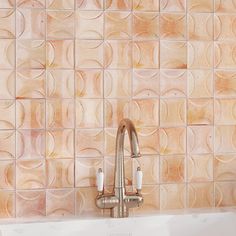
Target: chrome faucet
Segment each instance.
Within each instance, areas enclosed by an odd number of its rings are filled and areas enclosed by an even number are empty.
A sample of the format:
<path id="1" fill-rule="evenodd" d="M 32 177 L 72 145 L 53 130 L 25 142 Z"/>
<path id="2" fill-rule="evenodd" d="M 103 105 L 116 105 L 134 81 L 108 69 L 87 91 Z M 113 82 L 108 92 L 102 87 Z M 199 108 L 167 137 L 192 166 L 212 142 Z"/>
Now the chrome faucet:
<path id="1" fill-rule="evenodd" d="M 124 158 L 124 144 L 125 132 L 127 131 L 129 138 L 131 150 L 131 158 L 137 158 L 141 156 L 139 149 L 138 139 L 136 131 L 134 126 L 132 122 L 128 119 L 123 119 L 120 123 L 118 129 L 116 139 L 116 153 L 115 162 L 114 185 L 113 194 L 104 194 L 104 189 L 100 182 L 98 189 L 98 194 L 96 198 L 96 204 L 98 208 L 105 209 L 110 209 L 111 217 L 118 218 L 128 217 L 129 213 L 129 208 L 138 207 L 143 203 L 143 198 L 141 194 L 141 186 L 137 187 L 137 192 L 129 193 L 126 191 L 125 184 Z M 98 174 L 102 174 L 102 169 L 99 169 Z M 138 167 L 137 172 L 141 173 L 140 167 Z"/>

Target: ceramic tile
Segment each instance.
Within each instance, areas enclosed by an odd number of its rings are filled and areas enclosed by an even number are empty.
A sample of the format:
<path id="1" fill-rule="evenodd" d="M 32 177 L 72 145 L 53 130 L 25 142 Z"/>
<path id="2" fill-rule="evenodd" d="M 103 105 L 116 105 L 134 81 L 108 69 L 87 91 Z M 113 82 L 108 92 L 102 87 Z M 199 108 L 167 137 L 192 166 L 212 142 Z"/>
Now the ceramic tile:
<path id="1" fill-rule="evenodd" d="M 47 53 L 47 68 L 54 69 L 73 69 L 74 67 L 74 40 L 49 40 L 48 42 L 47 40 L 47 45 L 46 49 Z"/>
<path id="2" fill-rule="evenodd" d="M 102 11 L 81 11 L 79 9 L 76 13 L 76 38 L 83 39 L 103 39 L 104 34 L 103 30 L 104 20 L 104 15 Z"/>
<path id="3" fill-rule="evenodd" d="M 0 188 L 1 190 L 5 190 L 10 189 L 10 190 L 15 188 L 15 164 L 13 160 L 1 160 L 0 163 Z"/>
<path id="4" fill-rule="evenodd" d="M 45 70 L 40 69 L 38 70 L 18 70 L 16 74 L 16 98 L 20 99 L 31 98 L 45 98 L 46 91 L 45 90 L 46 73 Z"/>
<path id="5" fill-rule="evenodd" d="M 46 157 L 50 159 L 65 158 L 74 158 L 74 131 L 71 129 L 62 129 L 60 130 L 51 130 L 46 132 Z"/>
<path id="6" fill-rule="evenodd" d="M 160 11 L 175 12 L 184 12 L 186 7 L 186 0 L 160 0 Z"/>
<path id="7" fill-rule="evenodd" d="M 46 187 L 46 180 L 45 165 L 45 161 L 43 160 L 18 160 L 16 163 L 16 189 L 41 189 Z"/>
<path id="8" fill-rule="evenodd" d="M 70 10 L 74 9 L 75 4 L 74 0 L 46 0 L 46 7 L 50 9 L 60 9 L 58 10 L 63 9 L 63 10 L 66 9 L 72 9 Z"/>
<path id="9" fill-rule="evenodd" d="M 132 8 L 132 1 L 126 0 L 105 0 L 105 8 L 109 10 L 131 10 Z"/>
<path id="10" fill-rule="evenodd" d="M 41 9 L 45 8 L 46 4 L 45 6 L 45 0 L 16 0 L 16 4 L 18 8 L 43 8 Z"/>
<path id="11" fill-rule="evenodd" d="M 86 70 L 81 70 L 75 71 L 75 93 L 76 97 L 81 98 L 102 98 L 103 96 L 103 71 L 101 70 L 94 70 L 84 69 Z"/>
<path id="12" fill-rule="evenodd" d="M 0 39 L 0 52 L 1 56 L 0 61 L 0 69 L 14 69 L 15 67 L 15 60 L 14 58 L 16 57 L 15 48 L 15 40 L 11 39 Z"/>
<path id="13" fill-rule="evenodd" d="M 15 97 L 15 72 L 12 70 L 0 70 L 0 79 L 1 77 L 0 84 L 0 99 L 14 99 Z"/>
<path id="14" fill-rule="evenodd" d="M 15 4 L 15 0 L 2 0 L 0 4 L 0 8 L 14 8 Z"/>
<path id="15" fill-rule="evenodd" d="M 76 8 L 78 8 L 82 10 L 92 10 L 103 9 L 103 0 L 75 0 L 76 6 Z"/>
<path id="16" fill-rule="evenodd" d="M 13 100 L 0 100 L 0 112 L 1 116 L 0 125 L 0 129 L 14 129 L 15 127 L 15 101 Z"/>
<path id="17" fill-rule="evenodd" d="M 223 0 L 225 1 L 219 0 L 215 0 L 215 12 L 224 13 L 235 13 L 236 11 L 236 6 L 234 0 Z"/>
<path id="18" fill-rule="evenodd" d="M 4 9 L 0 9 L 0 38 L 4 38 L 8 39 L 15 38 L 15 12 L 14 10 Z"/>
<path id="19" fill-rule="evenodd" d="M 16 144 L 15 131 L 13 130 L 0 130 L 0 159 L 14 159 L 15 157 L 15 142 Z"/>
<path id="20" fill-rule="evenodd" d="M 101 99 L 77 99 L 76 102 L 76 127 L 79 128 L 96 128 L 103 127 L 103 100 Z"/>
<path id="21" fill-rule="evenodd" d="M 39 39 L 43 40 L 45 38 L 46 34 L 46 18 L 45 11 L 41 9 L 36 9 L 30 8 L 32 9 L 18 9 L 16 13 L 16 34 L 19 40 L 20 39 Z"/>
<path id="22" fill-rule="evenodd" d="M 161 39 L 172 40 L 184 40 L 186 37 L 186 18 L 185 14 L 180 14 L 166 13 L 162 13 L 160 16 L 160 35 Z"/>
<path id="23" fill-rule="evenodd" d="M 45 100 L 41 99 L 25 99 L 23 100 L 17 100 L 16 103 L 16 125 L 18 129 L 41 129 L 45 127 Z"/>
<path id="24" fill-rule="evenodd" d="M 193 14 L 189 14 L 188 17 L 188 39 L 191 40 L 196 40 L 208 41 L 213 40 L 213 14 L 203 13 L 195 14 L 197 13 Z"/>
<path id="25" fill-rule="evenodd" d="M 26 190 L 28 191 L 17 191 L 16 194 L 16 216 L 24 218 L 25 217 L 42 217 L 46 215 L 46 196 L 45 191 L 41 190 L 36 190 L 32 191 Z"/>
<path id="26" fill-rule="evenodd" d="M 214 8 L 214 0 L 189 0 L 188 7 L 188 11 L 191 12 L 213 12 Z"/>
<path id="27" fill-rule="evenodd" d="M 185 156 L 181 155 L 176 155 L 178 156 L 161 156 L 160 161 L 160 182 L 163 183 L 180 183 L 185 181 Z"/>
<path id="28" fill-rule="evenodd" d="M 72 216 L 74 215 L 75 207 L 75 202 L 74 191 L 73 189 L 70 189 L 66 190 L 47 190 L 46 195 L 47 206 L 46 213 L 47 216 L 60 217 L 65 217 Z"/>
<path id="29" fill-rule="evenodd" d="M 159 0 L 133 0 L 133 10 L 136 11 L 159 11 Z"/>
<path id="30" fill-rule="evenodd" d="M 160 67 L 163 69 L 183 69 L 187 68 L 187 44 L 184 42 L 178 42 L 162 41 L 161 44 L 160 63 Z"/>
<path id="31" fill-rule="evenodd" d="M 159 48 L 160 46 L 158 41 L 134 41 L 133 44 L 133 67 L 136 69 L 158 69 L 159 67 Z"/>
<path id="32" fill-rule="evenodd" d="M 72 159 L 51 159 L 46 161 L 47 184 L 47 188 L 53 188 L 51 189 L 60 188 L 70 188 L 74 187 L 74 160 Z"/>
<path id="33" fill-rule="evenodd" d="M 133 92 L 132 90 L 133 97 L 138 98 L 151 98 L 158 97 L 159 95 L 159 76 L 159 71 L 157 70 L 134 70 L 133 74 L 132 87 Z"/>
<path id="34" fill-rule="evenodd" d="M 105 28 L 105 38 L 108 39 L 127 39 L 131 38 L 131 33 L 132 29 L 131 26 L 132 20 L 132 16 L 130 12 L 117 12 L 113 11 L 111 12 L 106 12 L 105 15 L 105 23 L 106 21 Z"/>
<path id="35" fill-rule="evenodd" d="M 15 217 L 15 193 L 12 191 L 5 191 L 1 190 L 0 193 L 0 218 L 10 218 Z"/>
<path id="36" fill-rule="evenodd" d="M 143 12 L 142 13 L 138 12 L 137 14 L 137 12 L 133 14 L 133 29 L 132 27 L 133 38 L 138 39 L 147 40 L 154 39 L 152 40 L 158 39 L 159 35 L 159 14 L 155 13 L 151 13 Z"/>
<path id="37" fill-rule="evenodd" d="M 205 154 L 203 155 L 189 155 L 187 161 L 187 178 L 188 182 L 208 182 L 213 180 L 213 156 L 210 154 Z"/>

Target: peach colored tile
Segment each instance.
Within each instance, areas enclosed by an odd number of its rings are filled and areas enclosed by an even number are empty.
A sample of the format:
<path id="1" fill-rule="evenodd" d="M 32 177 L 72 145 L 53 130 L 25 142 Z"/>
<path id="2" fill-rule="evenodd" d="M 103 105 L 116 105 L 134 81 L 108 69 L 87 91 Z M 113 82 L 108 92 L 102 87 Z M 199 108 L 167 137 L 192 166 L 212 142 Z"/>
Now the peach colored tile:
<path id="1" fill-rule="evenodd" d="M 234 69 L 235 67 L 236 59 L 235 57 L 236 43 L 232 42 L 217 42 L 217 41 L 215 42 L 214 51 L 215 59 L 214 63 L 214 67 L 217 68 L 222 69 L 220 68 L 227 69 Z"/>
<path id="2" fill-rule="evenodd" d="M 15 40 L 11 39 L 0 39 L 0 56 L 1 54 L 0 61 L 0 69 L 14 69 L 15 65 L 15 55 L 16 57 L 15 48 Z"/>
<path id="3" fill-rule="evenodd" d="M 159 0 L 133 0 L 133 10 L 136 11 L 159 11 Z"/>
<path id="4" fill-rule="evenodd" d="M 188 17 L 188 39 L 191 40 L 201 40 L 205 41 L 209 40 L 213 40 L 213 14 L 201 13 L 197 14 L 189 14 Z"/>
<path id="5" fill-rule="evenodd" d="M 184 12 L 186 7 L 186 0 L 160 0 L 160 11 L 175 12 Z"/>
<path id="6" fill-rule="evenodd" d="M 104 35 L 103 31 L 104 19 L 104 13 L 101 11 L 82 11 L 78 10 L 76 13 L 76 38 L 83 39 L 103 39 L 103 35 Z"/>
<path id="7" fill-rule="evenodd" d="M 139 128 L 138 130 L 137 128 L 139 142 L 140 150 L 140 151 L 142 154 L 143 155 L 147 155 L 158 154 L 159 152 L 160 147 L 159 140 L 159 130 L 156 128 Z"/>
<path id="8" fill-rule="evenodd" d="M 186 37 L 186 18 L 185 14 L 180 14 L 166 13 L 162 13 L 160 16 L 160 36 L 162 39 L 177 40 L 184 40 Z"/>
<path id="9" fill-rule="evenodd" d="M 70 11 L 68 10 L 66 11 L 48 11 L 47 14 L 47 38 L 60 39 L 70 39 L 74 38 L 74 11 Z"/>
<path id="10" fill-rule="evenodd" d="M 51 159 L 46 161 L 47 184 L 47 188 L 69 188 L 74 187 L 74 160 L 72 159 Z"/>
<path id="11" fill-rule="evenodd" d="M 103 96 L 103 71 L 101 70 L 92 70 L 86 69 L 88 70 L 81 70 L 75 71 L 75 93 L 76 97 L 87 98 L 102 98 Z"/>
<path id="12" fill-rule="evenodd" d="M 193 183 L 189 184 L 187 189 L 188 197 L 187 206 L 190 208 L 210 208 L 214 206 L 214 187 L 213 183 Z"/>
<path id="13" fill-rule="evenodd" d="M 108 39 L 127 39 L 131 38 L 131 29 L 132 17 L 131 12 L 118 12 L 112 11 L 114 12 L 106 12 L 105 15 L 105 38 Z"/>
<path id="14" fill-rule="evenodd" d="M 134 178 L 133 179 L 134 185 L 135 187 L 136 180 L 135 175 L 138 167 L 141 167 L 141 170 L 145 173 L 143 176 L 143 185 L 149 185 L 153 184 L 154 185 L 159 183 L 159 156 L 155 155 L 146 155 L 148 156 L 143 156 L 134 160 L 133 169 L 133 174 Z"/>
<path id="15" fill-rule="evenodd" d="M 217 181 L 234 181 L 236 178 L 236 158 L 234 154 L 229 154 L 227 155 L 216 155 L 214 159 L 214 179 Z"/>
<path id="16" fill-rule="evenodd" d="M 76 102 L 76 127 L 79 128 L 96 128 L 103 127 L 103 100 L 101 99 L 77 99 Z"/>
<path id="17" fill-rule="evenodd" d="M 187 163 L 187 178 L 188 182 L 205 182 L 212 181 L 213 179 L 213 156 L 210 154 L 205 154 L 203 155 L 192 155 L 188 156 Z"/>
<path id="18" fill-rule="evenodd" d="M 136 69 L 158 69 L 159 67 L 159 42 L 157 41 L 134 41 L 133 44 L 133 67 Z"/>
<path id="19" fill-rule="evenodd" d="M 64 129 L 62 130 L 55 130 L 47 131 L 46 136 L 46 154 L 47 158 L 53 159 L 62 158 L 74 158 L 74 131 L 71 129 Z"/>
<path id="20" fill-rule="evenodd" d="M 131 114 L 132 120 L 137 127 L 155 127 L 159 126 L 159 100 L 157 99 L 136 99 L 131 101 Z"/>
<path id="21" fill-rule="evenodd" d="M 211 153 L 213 152 L 213 134 L 214 136 L 213 126 L 188 126 L 187 131 L 187 152 L 190 153 L 196 154 Z"/>
<path id="22" fill-rule="evenodd" d="M 0 161 L 0 189 L 14 189 L 15 187 L 15 162 L 11 160 L 3 160 L 5 161 Z"/>
<path id="23" fill-rule="evenodd" d="M 46 50 L 46 46 L 45 41 L 41 40 L 18 40 L 17 43 L 17 57 L 16 59 L 17 63 L 17 67 L 20 69 L 44 69 L 46 65 L 45 64 Z"/>
<path id="24" fill-rule="evenodd" d="M 101 158 L 76 158 L 75 167 L 76 165 L 75 172 L 76 176 L 75 177 L 75 183 L 76 187 L 96 187 L 96 175 L 99 168 L 103 168 L 103 159 Z"/>
<path id="25" fill-rule="evenodd" d="M 45 156 L 45 132 L 42 130 L 18 130 L 16 134 L 16 158 L 26 159 L 30 159 L 34 158 L 37 159 L 44 158 Z"/>
<path id="26" fill-rule="evenodd" d="M 220 126 L 215 126 L 215 152 L 218 153 L 225 153 L 236 152 L 236 126 L 232 125 L 224 125 Z"/>
<path id="27" fill-rule="evenodd" d="M 45 188 L 46 184 L 45 161 L 43 160 L 18 160 L 16 163 L 16 189 L 38 189 Z"/>
<path id="28" fill-rule="evenodd" d="M 164 128 L 160 129 L 160 153 L 161 155 L 176 154 L 185 154 L 186 150 L 186 129 L 182 127 L 178 127 L 180 128 Z"/>
<path id="29" fill-rule="evenodd" d="M 132 8 L 132 1 L 126 0 L 105 0 L 105 8 L 111 10 L 131 10 Z"/>
<path id="30" fill-rule="evenodd" d="M 64 9 L 62 10 L 67 9 L 72 9 L 70 10 L 74 9 L 75 3 L 75 1 L 73 0 L 46 0 L 46 7 L 50 9 L 61 9 L 59 10 Z"/>
<path id="31" fill-rule="evenodd" d="M 28 191 L 17 191 L 16 194 L 16 216 L 19 217 L 42 217 L 46 215 L 46 196 L 45 191 L 41 190 L 36 190 L 32 191 L 26 190 Z"/>
<path id="32" fill-rule="evenodd" d="M 213 67 L 213 44 L 212 42 L 200 41 L 190 41 L 192 42 L 188 42 L 188 68 L 193 69 L 209 69 Z"/>
<path id="33" fill-rule="evenodd" d="M 15 72 L 12 70 L 0 70 L 0 99 L 11 99 L 15 98 Z"/>
<path id="34" fill-rule="evenodd" d="M 47 110 L 46 118 L 47 128 L 73 128 L 74 126 L 74 117 L 75 113 L 74 108 L 74 100 L 72 99 L 49 99 L 51 100 L 47 100 L 46 104 Z"/>
<path id="35" fill-rule="evenodd" d="M 235 40 L 236 38 L 236 34 L 235 29 L 234 31 L 236 25 L 235 20 L 236 22 L 236 16 L 232 15 L 227 15 L 215 14 L 214 23 L 215 21 L 214 28 L 215 40 Z"/>
<path id="36" fill-rule="evenodd" d="M 45 0 L 16 0 L 17 7 L 20 8 L 45 8 Z"/>
<path id="37" fill-rule="evenodd" d="M 74 40 L 50 40 L 48 41 L 47 42 L 47 48 L 46 46 L 47 54 L 47 67 L 51 69 L 74 69 Z"/>
<path id="38" fill-rule="evenodd" d="M 142 196 L 143 196 L 145 200 L 142 205 L 137 208 L 134 209 L 134 213 L 136 217 L 136 215 L 146 213 L 146 214 L 155 213 L 159 212 L 160 208 L 160 187 L 157 185 L 144 185 L 142 188 Z"/>
<path id="39" fill-rule="evenodd" d="M 0 130 L 0 159 L 11 159 L 15 158 L 15 142 L 16 144 L 15 137 L 15 131 L 11 130 L 8 131 Z"/>
<path id="40" fill-rule="evenodd" d="M 126 99 L 106 99 L 105 102 L 104 106 L 105 112 L 105 126 L 108 127 L 118 127 L 119 123 L 122 119 L 127 117 L 129 116 L 130 108 L 130 101 Z"/>
<path id="41" fill-rule="evenodd" d="M 221 97 L 236 96 L 236 73 L 235 71 L 231 71 L 221 70 L 219 71 L 215 71 L 214 77 L 215 77 L 214 85 L 215 89 L 215 94 L 217 97 Z"/>
<path id="42" fill-rule="evenodd" d="M 74 191 L 73 189 L 69 189 L 67 190 L 47 190 L 46 195 L 46 203 L 47 201 L 46 212 L 47 216 L 60 217 L 68 216 L 72 216 L 74 215 L 75 207 L 75 200 Z"/>
<path id="43" fill-rule="evenodd" d="M 104 179 L 104 183 L 107 190 L 107 186 L 114 186 L 114 180 L 115 162 L 115 157 L 105 157 L 104 160 L 104 173 L 105 177 Z M 132 182 L 133 180 L 132 176 L 133 170 L 132 165 L 132 161 L 130 158 L 126 158 L 124 159 L 125 167 L 125 182 L 126 186 L 130 186 L 134 183 Z"/>
<path id="44" fill-rule="evenodd" d="M 149 98 L 158 97 L 159 95 L 159 71 L 157 70 L 134 70 L 133 74 L 132 87 L 133 93 L 133 97 L 138 98 Z"/>
<path id="45" fill-rule="evenodd" d="M 210 70 L 188 70 L 188 96 L 191 98 L 196 98 L 213 97 L 213 72 Z"/>
<path id="46" fill-rule="evenodd" d="M 16 105 L 16 124 L 17 128 L 24 129 L 37 129 L 44 128 L 45 126 L 45 100 L 41 99 L 25 99 L 23 100 L 17 100 Z"/>
<path id="47" fill-rule="evenodd" d="M 236 124 L 236 100 L 234 99 L 215 99 L 214 103 L 215 105 L 215 111 L 214 109 L 215 114 L 214 117 L 216 126 L 217 125 L 232 125 Z"/>
<path id="48" fill-rule="evenodd" d="M 73 98 L 74 96 L 74 71 L 72 70 L 51 70 L 47 71 L 47 97 L 52 98 Z"/>
<path id="49" fill-rule="evenodd" d="M 184 182 L 185 180 L 185 156 L 181 155 L 176 155 L 178 156 L 161 156 L 160 159 L 160 182 L 163 183 L 175 183 Z"/>
<path id="50" fill-rule="evenodd" d="M 106 70 L 104 74 L 104 96 L 107 98 L 123 98 L 131 96 L 131 85 L 132 71 L 130 70 Z"/>
<path id="51" fill-rule="evenodd" d="M 0 9 L 0 38 L 6 38 L 10 39 L 11 38 L 15 38 L 15 12 L 14 10 L 4 9 Z"/>
<path id="52" fill-rule="evenodd" d="M 186 189 L 185 184 L 164 184 L 160 186 L 160 206 L 161 210 L 182 209 L 185 208 L 186 194 Z"/>
<path id="53" fill-rule="evenodd" d="M 106 68 L 113 69 L 130 69 L 131 67 L 131 41 L 121 40 L 115 40 L 111 41 L 106 41 L 104 45 L 104 64 Z"/>
<path id="54" fill-rule="evenodd" d="M 80 129 L 82 130 L 77 130 L 76 135 L 76 156 L 79 157 L 95 157 L 102 156 L 103 154 L 103 130 L 101 129 Z"/>
<path id="55" fill-rule="evenodd" d="M 45 70 L 18 70 L 16 74 L 16 98 L 21 98 L 19 99 L 26 98 L 44 98 L 46 93 L 45 88 L 46 73 Z"/>
<path id="56" fill-rule="evenodd" d="M 0 125 L 0 129 L 14 129 L 15 127 L 15 101 L 13 100 L 0 100 L 0 112 L 1 116 Z"/>
<path id="57" fill-rule="evenodd" d="M 188 124 L 191 125 L 206 125 L 213 124 L 213 99 L 189 99 L 188 102 Z"/>
<path id="58" fill-rule="evenodd" d="M 0 3 L 0 8 L 14 8 L 15 4 L 15 0 L 2 0 Z"/>
<path id="59" fill-rule="evenodd" d="M 76 6 L 76 8 L 80 8 L 82 10 L 92 10 L 103 9 L 103 0 L 75 0 Z"/>
<path id="60" fill-rule="evenodd" d="M 218 207 L 226 207 L 235 206 L 236 204 L 236 182 L 216 182 L 215 185 L 215 206 Z"/>
<path id="61" fill-rule="evenodd" d="M 77 69 L 82 68 L 102 68 L 103 66 L 103 41 L 101 40 L 76 40 L 75 44 L 76 62 L 76 67 Z"/>
<path id="62" fill-rule="evenodd" d="M 213 12 L 214 8 L 214 0 L 189 0 L 188 5 L 188 11 L 191 12 Z"/>
<path id="63" fill-rule="evenodd" d="M 234 13 L 236 12 L 236 8 L 235 1 L 233 0 L 223 0 L 225 1 L 219 0 L 215 0 L 215 12 L 226 13 Z"/>
<path id="64" fill-rule="evenodd" d="M 161 97 L 184 97 L 186 96 L 187 84 L 187 74 L 185 70 L 162 70 L 160 74 L 160 93 Z"/>
<path id="65" fill-rule="evenodd" d="M 160 55 L 160 66 L 161 68 L 170 69 L 183 69 L 187 68 L 187 44 L 184 42 L 177 41 L 179 42 L 162 41 L 161 44 L 161 50 L 162 48 Z"/>
<path id="66" fill-rule="evenodd" d="M 82 187 L 76 189 L 76 215 L 81 216 L 101 216 L 102 214 L 102 210 L 96 207 L 94 199 L 96 198 L 97 194 L 97 189 L 94 187 Z"/>
<path id="67" fill-rule="evenodd" d="M 1 189 L 0 194 L 0 218 L 10 218 L 15 217 L 15 193 L 12 191 L 2 191 Z"/>
<path id="68" fill-rule="evenodd" d="M 160 126 L 164 127 L 167 126 L 178 126 L 185 125 L 186 123 L 186 99 L 179 98 L 177 99 L 161 99 L 160 102 Z"/>
<path id="69" fill-rule="evenodd" d="M 153 40 L 158 39 L 159 35 L 159 14 L 155 13 L 139 12 L 137 12 L 133 14 L 133 30 L 132 28 L 133 37 L 136 39 L 155 39 Z"/>
<path id="70" fill-rule="evenodd" d="M 18 38 L 23 39 L 44 39 L 46 34 L 46 18 L 45 11 L 41 9 L 18 9 L 16 13 L 16 33 Z"/>

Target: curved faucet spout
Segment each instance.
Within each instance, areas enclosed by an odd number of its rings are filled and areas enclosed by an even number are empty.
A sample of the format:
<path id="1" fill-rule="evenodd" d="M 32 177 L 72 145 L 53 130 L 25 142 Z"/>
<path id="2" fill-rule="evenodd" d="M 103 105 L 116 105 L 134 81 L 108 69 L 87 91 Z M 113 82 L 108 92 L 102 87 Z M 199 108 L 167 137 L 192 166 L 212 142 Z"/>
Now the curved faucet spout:
<path id="1" fill-rule="evenodd" d="M 122 195 L 124 194 L 125 188 L 125 184 L 124 163 L 124 145 L 125 131 L 127 131 L 130 143 L 131 155 L 132 158 L 136 158 L 141 156 L 139 149 L 139 146 L 137 134 L 134 126 L 130 119 L 124 119 L 120 122 L 119 127 L 117 132 L 116 141 L 116 150 L 115 171 L 115 184 L 114 189 L 115 187 L 115 193 L 119 188 L 119 192 L 122 191 Z"/>

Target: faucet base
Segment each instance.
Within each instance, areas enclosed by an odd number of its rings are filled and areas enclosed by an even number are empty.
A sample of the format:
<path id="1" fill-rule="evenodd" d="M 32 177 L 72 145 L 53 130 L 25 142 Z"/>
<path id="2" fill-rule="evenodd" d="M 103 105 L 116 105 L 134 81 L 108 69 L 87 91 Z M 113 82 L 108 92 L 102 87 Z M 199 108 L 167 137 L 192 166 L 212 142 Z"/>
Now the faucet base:
<path id="1" fill-rule="evenodd" d="M 122 207 L 117 206 L 111 209 L 111 217 L 116 218 L 125 218 L 129 216 L 129 209 L 128 209 L 125 207 L 122 208 Z"/>

